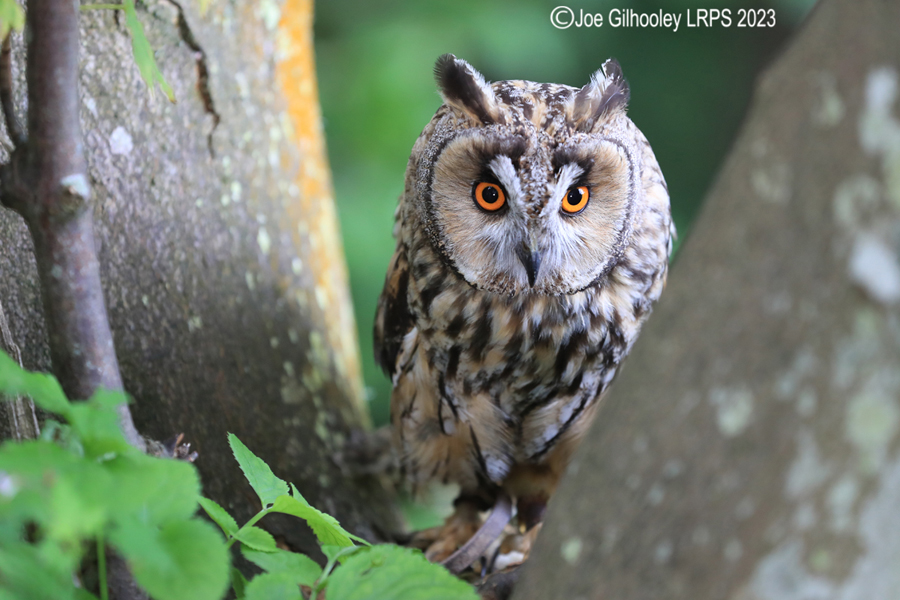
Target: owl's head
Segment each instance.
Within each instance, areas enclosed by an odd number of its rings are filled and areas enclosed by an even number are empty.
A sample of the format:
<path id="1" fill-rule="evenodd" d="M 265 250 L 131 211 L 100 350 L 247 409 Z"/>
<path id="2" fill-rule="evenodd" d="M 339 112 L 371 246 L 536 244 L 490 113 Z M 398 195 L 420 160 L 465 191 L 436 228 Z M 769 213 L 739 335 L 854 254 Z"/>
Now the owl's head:
<path id="1" fill-rule="evenodd" d="M 431 244 L 446 263 L 474 287 L 501 294 L 527 293 L 553 295 L 573 294 L 599 282 L 620 259 L 631 235 L 636 195 L 640 195 L 640 152 L 625 112 L 629 92 L 618 63 L 609 59 L 583 88 L 515 80 L 488 83 L 470 64 L 449 54 L 439 58 L 434 71 L 444 102 L 412 155 L 410 168 L 415 170 L 415 202 Z"/>

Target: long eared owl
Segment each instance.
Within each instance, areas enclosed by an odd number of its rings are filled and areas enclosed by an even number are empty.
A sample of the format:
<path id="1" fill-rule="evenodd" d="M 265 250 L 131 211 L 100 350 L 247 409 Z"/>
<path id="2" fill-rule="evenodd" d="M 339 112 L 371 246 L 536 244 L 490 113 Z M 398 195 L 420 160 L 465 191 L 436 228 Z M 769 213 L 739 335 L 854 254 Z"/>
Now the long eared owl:
<path id="1" fill-rule="evenodd" d="M 488 83 L 469 63 L 446 54 L 438 59 L 434 72 L 444 101 L 413 147 L 397 212 L 394 234 L 397 242 L 375 318 L 375 351 L 378 362 L 392 379 L 391 420 L 404 471 L 415 484 L 435 478 L 460 484 L 462 495 L 489 506 L 501 490 L 515 498 L 544 504 L 554 490 L 570 456 L 589 425 L 600 400 L 663 289 L 674 232 L 666 183 L 648 141 L 625 114 L 629 91 L 618 63 L 609 59 L 583 88 L 516 80 Z"/>

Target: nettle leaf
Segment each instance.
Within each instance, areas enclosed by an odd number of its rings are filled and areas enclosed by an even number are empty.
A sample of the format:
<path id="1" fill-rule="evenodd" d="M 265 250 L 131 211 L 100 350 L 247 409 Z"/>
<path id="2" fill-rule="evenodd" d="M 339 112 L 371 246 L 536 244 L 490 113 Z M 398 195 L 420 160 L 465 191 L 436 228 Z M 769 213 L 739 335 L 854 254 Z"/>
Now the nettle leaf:
<path id="1" fill-rule="evenodd" d="M 73 455 L 84 456 L 84 449 L 80 439 L 70 425 L 48 418 L 44 423 L 38 439 L 45 441 L 54 443 Z"/>
<path id="2" fill-rule="evenodd" d="M 233 536 L 239 529 L 237 522 L 234 519 L 226 510 L 214 501 L 204 497 L 200 497 L 198 501 L 206 513 L 219 526 L 227 536 Z"/>
<path id="3" fill-rule="evenodd" d="M 244 557 L 269 573 L 284 573 L 292 577 L 295 584 L 313 587 L 318 578 L 322 575 L 322 569 L 317 563 L 307 556 L 300 554 L 279 549 L 274 552 L 261 552 L 244 547 L 242 551 Z"/>
<path id="4" fill-rule="evenodd" d="M 245 597 L 245 592 L 248 582 L 241 572 L 236 568 L 232 567 L 231 572 L 231 576 L 232 588 L 234 592 L 236 600 L 243 600 Z"/>
<path id="5" fill-rule="evenodd" d="M 271 511 L 292 515 L 305 520 L 319 540 L 322 545 L 332 545 L 344 547 L 353 546 L 352 535 L 341 527 L 338 521 L 332 516 L 322 512 L 308 504 L 305 500 L 300 500 L 291 496 L 284 495 L 278 497 L 272 507 Z"/>
<path id="6" fill-rule="evenodd" d="M 260 499 L 264 509 L 275 502 L 278 497 L 288 493 L 287 483 L 275 476 L 270 467 L 261 459 L 254 454 L 233 434 L 229 433 L 228 440 L 233 453 L 248 481 Z"/>
<path id="7" fill-rule="evenodd" d="M 221 535 L 213 525 L 199 519 L 173 522 L 160 528 L 157 539 L 160 546 L 171 558 L 174 568 L 160 568 L 160 563 L 152 557 L 139 554 L 125 554 L 137 582 L 156 600 L 219 600 L 224 594 L 229 582 L 229 557 Z M 136 549 L 129 545 L 130 550 Z"/>
<path id="8" fill-rule="evenodd" d="M 106 521 L 110 504 L 111 478 L 102 466 L 72 454 L 50 442 L 37 440 L 20 443 L 5 443 L 0 450 L 0 470 L 9 476 L 11 489 L 0 504 L 3 517 L 18 520 L 35 520 L 50 538 L 70 543 L 97 533 Z"/>
<path id="9" fill-rule="evenodd" d="M 45 410 L 69 418 L 71 405 L 66 398 L 60 385 L 54 376 L 42 373 L 35 373 L 24 370 L 7 354 L 0 349 L 0 399 L 22 395 L 30 396 L 36 405 Z M 0 0 L 1 3 L 8 0 Z"/>
<path id="10" fill-rule="evenodd" d="M 24 12 L 15 0 L 0 0 L 0 40 L 4 39 L 9 33 L 11 29 L 18 31 L 22 30 L 24 26 L 25 16 Z"/>
<path id="11" fill-rule="evenodd" d="M 376 545 L 364 551 L 354 554 L 345 560 L 328 578 L 327 595 L 328 600 L 480 600 L 472 586 L 450 574 L 445 568 L 438 564 L 430 563 L 420 551 L 390 545 Z"/>
<path id="12" fill-rule="evenodd" d="M 120 429 L 119 418 L 117 407 L 127 402 L 127 396 L 121 391 L 98 390 L 87 402 L 72 403 L 67 418 L 72 428 L 80 438 L 86 456 L 93 458 L 99 457 L 109 454 L 125 454 L 137 452 L 126 440 Z"/>
<path id="13" fill-rule="evenodd" d="M 70 561 L 62 560 L 48 560 L 37 546 L 20 542 L 0 549 L 0 573 L 2 573 L 2 586 L 8 597 L 20 600 L 31 599 L 70 599 L 75 598 Z"/>
<path id="14" fill-rule="evenodd" d="M 104 467 L 116 478 L 117 485 L 114 491 L 116 514 L 125 516 L 130 515 L 140 515 L 142 520 L 147 523 L 160 524 L 170 521 L 190 519 L 196 512 L 201 487 L 198 473 L 192 464 L 182 461 L 153 457 L 137 453 L 124 456 L 118 456 L 103 463 Z"/>
<path id="15" fill-rule="evenodd" d="M 56 470 L 69 467 L 80 461 L 79 457 L 69 452 L 50 441 L 38 440 L 30 440 L 16 443 L 7 442 L 0 446 L 0 470 L 9 473 L 18 475 L 22 478 L 39 483 L 51 477 Z"/>
<path id="16" fill-rule="evenodd" d="M 134 59 L 145 82 L 152 93 L 156 83 L 171 102 L 175 102 L 174 92 L 159 70 L 151 47 L 147 39 L 142 25 L 138 19 L 135 9 L 134 0 L 124 0 L 122 5 L 126 18 L 126 25 L 131 35 Z"/>
<path id="17" fill-rule="evenodd" d="M 277 550 L 276 542 L 270 533 L 258 527 L 245 525 L 233 536 L 238 540 L 250 548 L 264 552 L 273 552 Z"/>
<path id="18" fill-rule="evenodd" d="M 127 519 L 119 523 L 109 534 L 109 542 L 130 562 L 142 564 L 144 569 L 150 572 L 167 573 L 176 569 L 172 555 L 160 539 L 160 530 L 158 526 L 144 523 L 134 519 Z"/>
<path id="19" fill-rule="evenodd" d="M 256 576 L 245 588 L 245 600 L 303 600 L 299 587 L 290 575 L 285 573 L 269 573 Z"/>
<path id="20" fill-rule="evenodd" d="M 110 508 L 110 498 L 114 483 L 108 472 L 96 463 L 82 460 L 56 473 L 49 496 L 49 519 L 43 525 L 49 538 L 66 543 L 75 543 L 81 539 L 92 537 L 101 532 L 108 519 Z"/>

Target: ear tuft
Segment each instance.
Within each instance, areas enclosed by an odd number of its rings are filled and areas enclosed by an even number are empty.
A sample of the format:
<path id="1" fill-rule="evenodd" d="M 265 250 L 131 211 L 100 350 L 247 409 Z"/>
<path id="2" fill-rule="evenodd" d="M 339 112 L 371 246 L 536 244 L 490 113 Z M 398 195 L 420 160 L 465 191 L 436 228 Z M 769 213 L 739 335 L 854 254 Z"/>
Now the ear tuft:
<path id="1" fill-rule="evenodd" d="M 479 72 L 467 62 L 457 58 L 451 54 L 443 54 L 436 62 L 434 70 L 436 81 L 445 103 L 453 109 L 479 121 L 485 125 L 498 122 L 502 123 L 503 119 L 498 110 L 496 98 L 490 86 Z"/>
<path id="2" fill-rule="evenodd" d="M 601 68 L 592 75 L 591 81 L 577 92 L 574 97 L 573 118 L 579 131 L 590 131 L 599 118 L 615 111 L 625 111 L 630 95 L 630 91 L 619 64 L 615 59 L 608 59 Z"/>

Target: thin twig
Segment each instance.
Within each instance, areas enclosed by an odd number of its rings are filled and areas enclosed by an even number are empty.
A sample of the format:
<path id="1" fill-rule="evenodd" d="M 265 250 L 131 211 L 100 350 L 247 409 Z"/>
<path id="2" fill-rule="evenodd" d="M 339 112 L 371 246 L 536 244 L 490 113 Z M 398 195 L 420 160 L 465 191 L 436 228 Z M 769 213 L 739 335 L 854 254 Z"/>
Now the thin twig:
<path id="1" fill-rule="evenodd" d="M 87 399 L 98 389 L 122 390 L 122 386 L 100 280 L 100 270 L 94 242 L 92 216 L 89 204 L 90 190 L 80 122 L 78 89 L 79 11 L 74 0 L 30 0 L 27 13 L 27 34 L 28 136 L 26 144 L 16 148 L 10 162 L 2 171 L 2 201 L 24 217 L 33 238 L 54 370 L 65 392 L 71 399 Z M 119 408 L 120 425 L 128 441 L 142 449 L 146 446 L 135 428 L 127 404 Z"/>
<path id="2" fill-rule="evenodd" d="M 15 113 L 14 106 L 14 92 L 12 80 L 10 31 L 5 38 L 0 49 L 0 103 L 9 136 L 15 147 L 23 146 L 26 141 L 25 135 Z"/>

